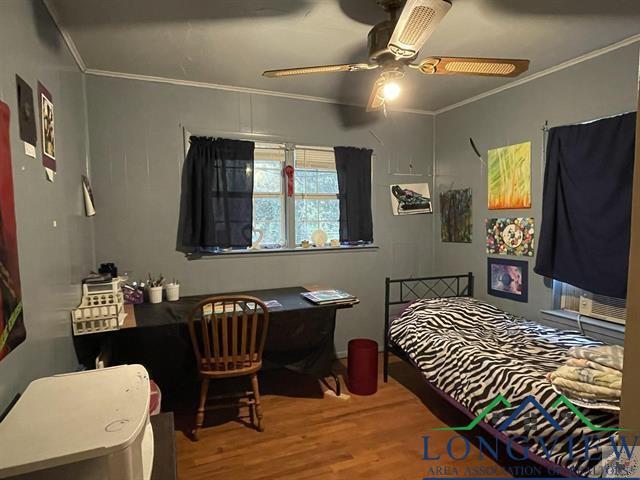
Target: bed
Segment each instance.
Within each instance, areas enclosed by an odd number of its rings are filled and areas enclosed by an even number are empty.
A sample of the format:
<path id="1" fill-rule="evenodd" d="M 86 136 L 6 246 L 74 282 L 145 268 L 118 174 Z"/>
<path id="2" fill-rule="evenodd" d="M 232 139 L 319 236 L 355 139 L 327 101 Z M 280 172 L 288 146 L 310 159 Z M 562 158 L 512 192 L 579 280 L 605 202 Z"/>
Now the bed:
<path id="1" fill-rule="evenodd" d="M 581 453 L 585 447 L 574 447 L 574 456 L 569 453 L 571 440 L 576 446 L 589 437 L 591 452 L 595 454 L 597 448 L 610 446 L 615 431 L 594 431 L 564 403 L 554 405 L 559 396 L 546 379 L 545 375 L 563 364 L 568 349 L 574 346 L 597 346 L 603 343 L 585 337 L 578 332 L 549 328 L 507 313 L 489 304 L 473 298 L 474 277 L 471 273 L 464 275 L 393 280 L 386 278 L 385 314 L 384 381 L 388 378 L 389 353 L 393 353 L 419 370 L 431 388 L 471 419 L 482 413 L 501 394 L 512 406 L 499 403 L 477 426 L 522 453 L 528 450 L 529 459 L 543 468 L 565 476 L 584 476 L 596 474 L 597 459 L 586 459 Z M 599 410 L 580 408 L 587 420 L 597 427 L 615 429 L 619 420 L 615 413 Z M 555 426 L 544 418 L 532 403 L 526 401 L 531 395 L 558 422 Z M 557 440 L 555 444 L 538 440 L 541 438 Z M 526 406 L 512 417 L 520 405 Z"/>

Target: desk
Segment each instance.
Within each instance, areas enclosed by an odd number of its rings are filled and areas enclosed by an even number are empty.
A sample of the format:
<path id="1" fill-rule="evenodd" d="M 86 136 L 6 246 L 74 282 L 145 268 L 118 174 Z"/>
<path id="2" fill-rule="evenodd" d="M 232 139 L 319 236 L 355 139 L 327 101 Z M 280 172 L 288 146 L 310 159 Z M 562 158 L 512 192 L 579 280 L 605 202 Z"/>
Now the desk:
<path id="1" fill-rule="evenodd" d="M 142 363 L 163 390 L 170 385 L 195 377 L 195 362 L 186 325 L 192 309 L 202 300 L 215 294 L 182 297 L 179 301 L 154 304 L 127 305 L 127 318 L 122 328 L 118 331 L 74 337 L 79 360 L 90 368 L 102 341 L 107 337 L 112 348 L 113 363 Z M 332 376 L 336 383 L 336 393 L 340 394 L 340 382 L 331 367 L 335 357 L 334 336 L 337 309 L 352 308 L 356 304 L 315 305 L 299 295 L 309 289 L 299 286 L 295 287 L 229 293 L 254 296 L 264 301 L 278 300 L 283 306 L 270 310 L 270 322 L 263 358 L 264 368 L 286 368 L 322 378 Z"/>

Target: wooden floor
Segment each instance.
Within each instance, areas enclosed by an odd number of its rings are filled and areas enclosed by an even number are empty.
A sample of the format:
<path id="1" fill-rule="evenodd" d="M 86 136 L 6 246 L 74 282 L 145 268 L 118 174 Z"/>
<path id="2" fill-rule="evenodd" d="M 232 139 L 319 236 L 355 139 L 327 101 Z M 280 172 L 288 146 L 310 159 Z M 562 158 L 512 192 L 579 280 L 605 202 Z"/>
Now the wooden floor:
<path id="1" fill-rule="evenodd" d="M 261 378 L 265 431 L 261 434 L 236 417 L 238 411 L 230 411 L 225 415 L 214 411 L 206 420 L 198 442 L 193 442 L 181 430 L 176 433 L 179 480 L 208 479 L 260 480 L 277 479 L 369 479 L 417 480 L 425 477 L 458 476 L 474 476 L 466 468 L 485 467 L 484 473 L 474 472 L 476 476 L 510 476 L 489 458 L 478 459 L 478 450 L 473 446 L 467 461 L 451 461 L 446 453 L 446 443 L 453 433 L 431 430 L 446 425 L 433 411 L 446 421 L 452 408 L 428 391 L 418 373 L 402 362 L 396 360 L 391 367 L 392 377 L 387 385 L 380 382 L 379 393 L 366 397 L 351 395 L 348 400 L 329 395 L 323 396 L 323 389 L 318 382 L 308 377 L 284 371 L 266 372 Z M 177 427 L 188 431 L 192 418 L 188 407 L 177 415 Z M 423 435 L 430 435 L 429 455 L 441 455 L 441 461 L 423 461 Z M 451 421 L 465 424 L 468 420 L 456 413 Z M 456 442 L 454 451 L 459 455 L 463 450 L 463 442 Z"/>

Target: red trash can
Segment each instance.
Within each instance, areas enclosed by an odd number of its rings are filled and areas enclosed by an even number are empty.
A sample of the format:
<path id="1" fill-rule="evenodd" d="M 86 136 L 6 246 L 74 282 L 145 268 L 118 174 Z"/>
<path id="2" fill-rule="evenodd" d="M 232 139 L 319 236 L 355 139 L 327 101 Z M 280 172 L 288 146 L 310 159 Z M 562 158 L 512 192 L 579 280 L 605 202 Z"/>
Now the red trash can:
<path id="1" fill-rule="evenodd" d="M 349 341 L 348 346 L 348 386 L 351 393 L 358 395 L 371 395 L 377 392 L 378 376 L 378 343 L 369 339 L 354 339 Z"/>

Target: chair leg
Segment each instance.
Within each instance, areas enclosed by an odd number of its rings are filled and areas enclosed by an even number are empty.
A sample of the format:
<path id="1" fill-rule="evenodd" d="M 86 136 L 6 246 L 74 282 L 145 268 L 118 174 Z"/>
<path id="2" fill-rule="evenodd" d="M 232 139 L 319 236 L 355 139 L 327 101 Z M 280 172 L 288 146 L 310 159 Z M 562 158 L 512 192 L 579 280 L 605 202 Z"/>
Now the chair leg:
<path id="1" fill-rule="evenodd" d="M 255 409 L 257 420 L 257 428 L 259 431 L 263 431 L 264 427 L 262 423 L 263 414 L 262 413 L 262 408 L 260 399 L 259 386 L 257 374 L 251 375 L 251 380 L 255 403 Z"/>
<path id="2" fill-rule="evenodd" d="M 193 434 L 194 440 L 198 441 L 199 431 L 202 426 L 204 422 L 205 409 L 208 392 L 209 384 L 209 378 L 204 378 L 201 382 L 199 405 L 196 418 L 196 425 Z"/>

